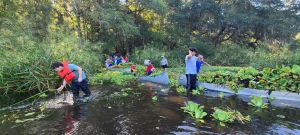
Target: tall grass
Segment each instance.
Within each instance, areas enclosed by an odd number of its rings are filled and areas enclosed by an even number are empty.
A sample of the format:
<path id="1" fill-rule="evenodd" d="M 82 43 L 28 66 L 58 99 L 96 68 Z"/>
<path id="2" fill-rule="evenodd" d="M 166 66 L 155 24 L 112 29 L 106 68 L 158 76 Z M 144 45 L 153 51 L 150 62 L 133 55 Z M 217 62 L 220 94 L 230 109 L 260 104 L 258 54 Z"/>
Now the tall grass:
<path id="1" fill-rule="evenodd" d="M 41 92 L 51 89 L 55 89 L 60 84 L 61 80 L 51 68 L 51 64 L 55 61 L 59 61 L 64 59 L 72 63 L 76 64 L 80 66 L 87 72 L 91 74 L 96 72 L 95 71 L 99 68 L 101 64 L 97 56 L 97 54 L 89 50 L 88 47 L 84 47 L 80 48 L 76 43 L 76 38 L 67 37 L 62 40 L 58 42 L 46 42 L 42 43 L 32 42 L 23 42 L 23 44 L 16 45 L 16 47 L 2 46 L 0 52 L 1 59 L 0 66 L 0 100 L 5 100 L 0 102 L 2 102 L 2 106 L 14 103 L 27 98 Z"/>

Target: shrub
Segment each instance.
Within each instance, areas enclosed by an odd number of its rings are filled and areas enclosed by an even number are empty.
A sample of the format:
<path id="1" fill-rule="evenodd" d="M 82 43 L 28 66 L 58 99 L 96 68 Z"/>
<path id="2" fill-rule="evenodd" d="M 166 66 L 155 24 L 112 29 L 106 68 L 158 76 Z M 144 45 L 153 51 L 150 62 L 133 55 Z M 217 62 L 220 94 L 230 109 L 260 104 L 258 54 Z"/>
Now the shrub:
<path id="1" fill-rule="evenodd" d="M 250 61 L 250 58 L 249 53 L 252 52 L 248 49 L 239 45 L 238 45 L 232 44 L 234 45 L 223 45 L 217 48 L 214 54 L 216 54 L 212 57 L 207 58 L 207 62 L 208 62 L 213 65 L 230 66 L 248 66 Z"/>
<path id="2" fill-rule="evenodd" d="M 261 69 L 265 67 L 270 67 L 275 68 L 276 66 L 289 65 L 294 63 L 292 59 L 292 52 L 287 49 L 289 48 L 276 48 L 270 49 L 259 48 L 256 52 L 250 53 L 251 60 L 250 61 L 250 66 Z"/>
<path id="3" fill-rule="evenodd" d="M 121 72 L 115 71 L 109 71 L 105 69 L 104 70 L 103 68 L 102 73 L 99 73 L 94 76 L 93 83 L 96 84 L 101 83 L 99 84 L 108 83 L 112 83 L 117 85 L 122 86 L 128 85 L 130 81 L 135 79 L 135 77 L 131 75 L 125 75 Z"/>
<path id="4" fill-rule="evenodd" d="M 96 53 L 90 51 L 88 47 L 78 47 L 76 38 L 70 36 L 66 36 L 63 40 L 54 42 L 50 40 L 49 42 L 38 43 L 28 37 L 26 37 L 19 39 L 24 42 L 14 42 L 14 44 L 8 44 L 5 46 L 1 46 L 0 53 L 2 57 L 0 63 L 0 94 L 5 97 L 15 101 L 7 101 L 12 103 L 18 100 L 21 100 L 25 98 L 36 94 L 49 89 L 54 89 L 62 81 L 58 81 L 59 78 L 54 71 L 51 70 L 51 66 L 52 62 L 61 60 L 65 59 L 72 63 L 76 64 L 80 66 L 88 73 L 94 73 L 98 69 L 101 64 L 98 59 Z"/>

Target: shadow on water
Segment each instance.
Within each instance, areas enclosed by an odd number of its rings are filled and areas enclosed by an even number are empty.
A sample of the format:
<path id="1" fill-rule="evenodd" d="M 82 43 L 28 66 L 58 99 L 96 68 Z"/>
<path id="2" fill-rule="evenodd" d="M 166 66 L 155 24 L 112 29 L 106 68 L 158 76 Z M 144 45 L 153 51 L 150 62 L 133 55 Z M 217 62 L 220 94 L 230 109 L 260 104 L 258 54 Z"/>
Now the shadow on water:
<path id="1" fill-rule="evenodd" d="M 100 87 L 95 89 L 95 91 L 102 91 L 102 94 L 94 100 L 87 104 L 75 105 L 67 105 L 60 108 L 49 109 L 46 114 L 46 117 L 41 119 L 17 126 L 15 122 L 5 122 L 1 124 L 0 129 L 5 134 L 79 134 L 77 135 L 86 134 L 92 135 L 101 134 L 109 135 L 116 134 L 139 134 L 143 135 L 170 134 L 177 134 L 181 135 L 188 134 L 300 134 L 300 110 L 293 108 L 270 108 L 262 110 L 255 110 L 237 97 L 232 95 L 226 95 L 223 99 L 219 98 L 217 92 L 206 92 L 199 96 L 188 99 L 177 95 L 171 94 L 172 90 L 153 84 L 146 83 L 141 86 L 132 86 L 132 88 L 125 88 L 123 89 L 112 86 Z M 252 121 L 244 125 L 237 123 L 230 124 L 225 127 L 220 126 L 209 116 L 204 119 L 205 123 L 201 124 L 197 123 L 180 109 L 187 100 L 191 100 L 204 106 L 205 111 L 211 114 L 213 107 L 229 107 L 238 110 L 245 115 L 251 115 Z M 159 96 L 157 101 L 152 99 L 155 94 Z M 17 113 L 23 114 L 22 110 Z"/>

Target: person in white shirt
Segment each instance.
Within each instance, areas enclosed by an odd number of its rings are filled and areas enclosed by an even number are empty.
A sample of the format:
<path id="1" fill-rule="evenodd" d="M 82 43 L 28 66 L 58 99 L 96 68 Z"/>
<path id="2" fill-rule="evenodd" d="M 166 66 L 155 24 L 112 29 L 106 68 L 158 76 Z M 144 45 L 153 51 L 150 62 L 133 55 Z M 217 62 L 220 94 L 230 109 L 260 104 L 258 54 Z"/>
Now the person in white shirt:
<path id="1" fill-rule="evenodd" d="M 162 59 L 160 64 L 162 67 L 164 69 L 168 67 L 168 62 L 166 58 L 164 57 L 166 56 L 162 56 Z"/>

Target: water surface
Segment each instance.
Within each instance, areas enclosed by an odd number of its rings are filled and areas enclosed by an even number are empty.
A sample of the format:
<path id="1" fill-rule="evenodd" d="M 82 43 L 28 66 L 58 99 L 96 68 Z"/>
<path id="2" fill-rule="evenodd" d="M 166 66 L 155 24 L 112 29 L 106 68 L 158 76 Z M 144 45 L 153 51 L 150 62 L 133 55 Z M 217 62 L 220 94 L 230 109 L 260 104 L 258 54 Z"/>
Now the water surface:
<path id="1" fill-rule="evenodd" d="M 20 109 L 12 111 L 2 111 L 0 121 L 2 121 L 0 128 L 3 135 L 19 134 L 38 135 L 68 134 L 109 135 L 117 134 L 124 135 L 134 134 L 143 135 L 170 134 L 176 134 L 180 135 L 191 134 L 300 134 L 300 110 L 293 108 L 270 108 L 258 111 L 249 106 L 244 102 L 235 96 L 226 96 L 225 99 L 219 99 L 218 93 L 208 92 L 200 96 L 190 99 L 205 106 L 205 111 L 211 114 L 213 107 L 229 107 L 237 110 L 246 115 L 251 115 L 252 121 L 244 125 L 237 123 L 227 124 L 225 128 L 221 126 L 209 116 L 205 118 L 205 123 L 197 123 L 180 109 L 188 99 L 184 97 L 173 94 L 172 89 L 168 92 L 165 87 L 158 86 L 154 84 L 147 83 L 139 87 L 134 87 L 122 90 L 119 88 L 110 86 L 94 88 L 94 92 L 101 92 L 100 96 L 97 96 L 94 100 L 87 104 L 77 105 L 71 105 L 65 104 L 58 108 L 48 108 L 41 114 L 40 108 L 34 108 Z M 21 123 L 15 123 L 18 119 L 22 120 L 36 117 L 43 115 L 43 117 L 37 120 Z M 159 95 L 158 101 L 153 101 L 151 97 L 155 95 Z M 24 115 L 35 111 L 35 114 L 30 116 Z"/>

